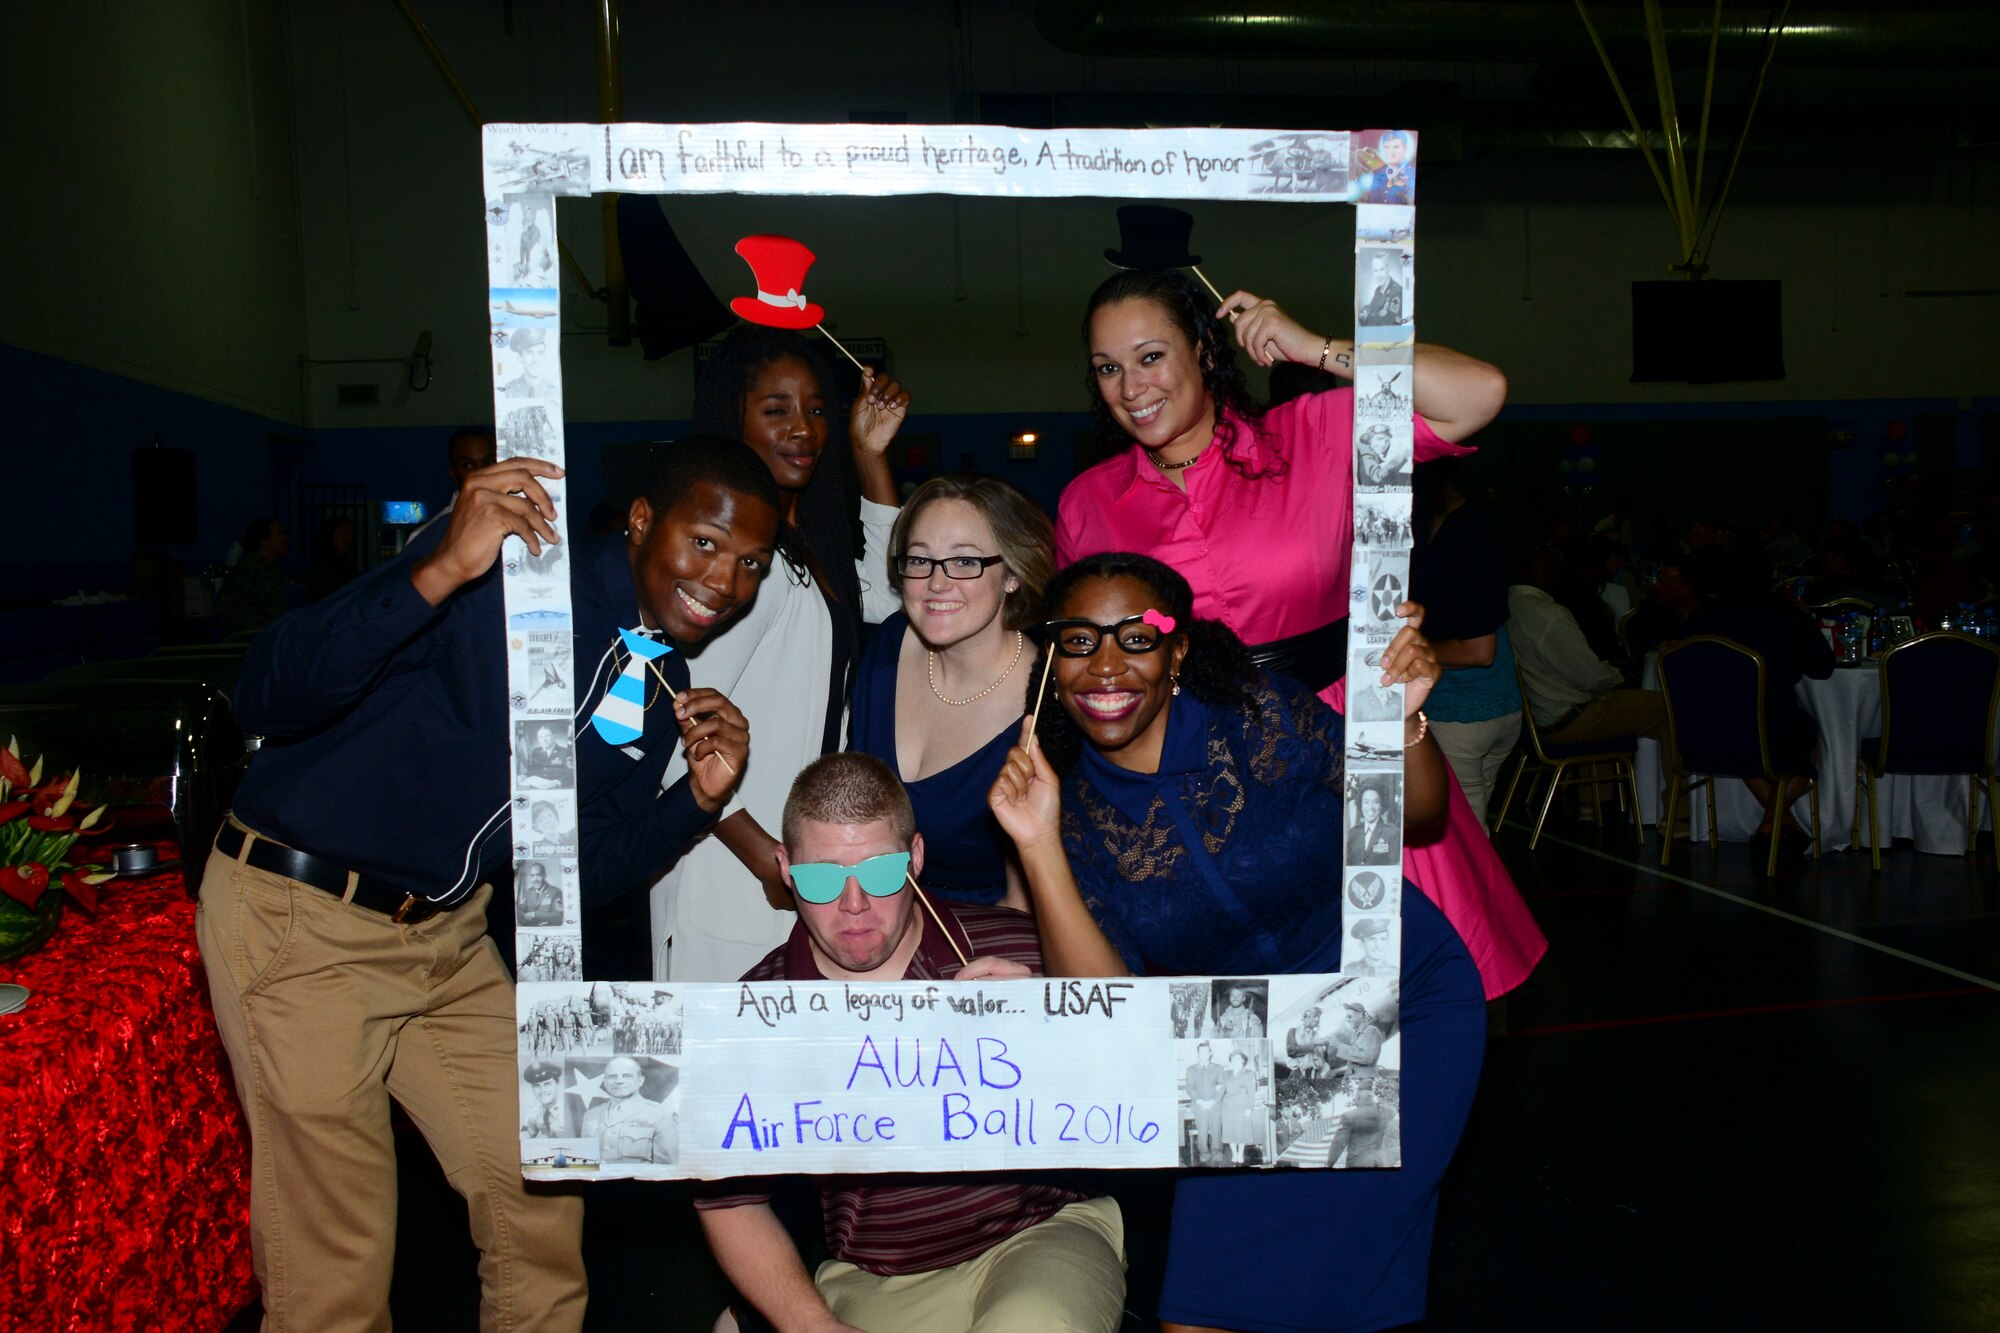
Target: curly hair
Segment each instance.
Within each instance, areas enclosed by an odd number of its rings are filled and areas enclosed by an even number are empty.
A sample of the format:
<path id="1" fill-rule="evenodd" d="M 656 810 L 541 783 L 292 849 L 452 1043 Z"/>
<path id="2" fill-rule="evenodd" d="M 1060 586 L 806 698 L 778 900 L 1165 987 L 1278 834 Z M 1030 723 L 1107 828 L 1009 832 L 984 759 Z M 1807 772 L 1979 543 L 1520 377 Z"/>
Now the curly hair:
<path id="1" fill-rule="evenodd" d="M 1132 578 L 1149 588 L 1156 608 L 1175 619 L 1177 636 L 1189 644 L 1178 679 L 1183 690 L 1207 705 L 1240 712 L 1252 720 L 1259 715 L 1254 693 L 1258 675 L 1254 660 L 1241 639 L 1222 622 L 1194 618 L 1193 593 L 1185 577 L 1152 557 L 1127 552 L 1107 552 L 1084 557 L 1059 570 L 1044 591 L 1044 607 L 1050 618 L 1062 618 L 1068 598 L 1086 581 Z M 1066 710 L 1059 705 L 1043 708 L 1036 737 L 1058 773 L 1068 773 L 1081 756 L 1085 738 Z M 1039 671 L 1028 686 L 1028 711 L 1032 711 Z"/>
<path id="2" fill-rule="evenodd" d="M 806 550 L 812 551 L 843 609 L 859 623 L 860 587 L 854 560 L 864 544 L 859 521 L 858 486 L 848 444 L 846 378 L 820 345 L 792 331 L 741 323 L 713 350 L 698 379 L 693 410 L 695 431 L 742 440 L 745 399 L 760 371 L 786 358 L 800 360 L 813 372 L 827 401 L 827 444 L 798 503 L 797 525 L 781 524 L 778 551 L 796 576 L 804 574 Z"/>
<path id="3" fill-rule="evenodd" d="M 1129 269 L 1118 272 L 1099 285 L 1088 301 L 1082 327 L 1086 351 L 1085 377 L 1097 431 L 1107 453 L 1133 443 L 1103 398 L 1095 369 L 1088 361 L 1092 319 L 1101 308 L 1129 300 L 1147 300 L 1162 309 L 1191 345 L 1199 364 L 1203 384 L 1215 410 L 1215 439 L 1230 467 L 1246 480 L 1281 477 L 1288 468 L 1283 458 L 1274 456 L 1265 466 L 1255 467 L 1236 452 L 1237 427 L 1224 408 L 1246 421 L 1255 433 L 1266 408 L 1251 397 L 1226 329 L 1214 314 L 1208 295 L 1179 270 Z"/>

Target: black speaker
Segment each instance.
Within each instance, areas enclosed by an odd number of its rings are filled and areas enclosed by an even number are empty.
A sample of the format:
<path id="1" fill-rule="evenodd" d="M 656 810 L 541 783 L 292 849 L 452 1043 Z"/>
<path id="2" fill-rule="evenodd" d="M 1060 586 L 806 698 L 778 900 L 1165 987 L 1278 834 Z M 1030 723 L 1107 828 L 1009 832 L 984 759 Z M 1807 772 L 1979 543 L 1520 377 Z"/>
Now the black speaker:
<path id="1" fill-rule="evenodd" d="M 1781 284 L 1775 280 L 1633 281 L 1633 382 L 1672 381 L 1698 383 L 1784 379 Z"/>
<path id="2" fill-rule="evenodd" d="M 131 451 L 134 542 L 141 546 L 191 544 L 197 542 L 196 475 L 195 454 L 188 450 L 150 446 Z"/>
<path id="3" fill-rule="evenodd" d="M 630 293 L 636 303 L 635 322 L 646 360 L 657 359 L 720 333 L 735 322 L 734 316 L 721 304 L 674 233 L 657 196 L 620 195 L 617 204 L 618 237 Z"/>

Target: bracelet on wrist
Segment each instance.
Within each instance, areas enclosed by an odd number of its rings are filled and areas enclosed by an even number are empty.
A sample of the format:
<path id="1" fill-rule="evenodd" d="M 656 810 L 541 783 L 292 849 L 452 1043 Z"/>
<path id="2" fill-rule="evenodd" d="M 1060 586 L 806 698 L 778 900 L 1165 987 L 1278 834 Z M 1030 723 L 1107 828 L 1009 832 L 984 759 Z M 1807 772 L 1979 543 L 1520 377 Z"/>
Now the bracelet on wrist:
<path id="1" fill-rule="evenodd" d="M 1415 738 L 1407 741 L 1404 747 L 1406 750 L 1421 744 L 1427 735 L 1428 725 L 1427 715 L 1420 709 L 1415 715 L 1418 725 L 1418 729 Z"/>
<path id="2" fill-rule="evenodd" d="M 1318 361 L 1317 369 L 1322 373 L 1327 373 L 1327 361 L 1333 339 L 1330 335 L 1324 342 Z"/>

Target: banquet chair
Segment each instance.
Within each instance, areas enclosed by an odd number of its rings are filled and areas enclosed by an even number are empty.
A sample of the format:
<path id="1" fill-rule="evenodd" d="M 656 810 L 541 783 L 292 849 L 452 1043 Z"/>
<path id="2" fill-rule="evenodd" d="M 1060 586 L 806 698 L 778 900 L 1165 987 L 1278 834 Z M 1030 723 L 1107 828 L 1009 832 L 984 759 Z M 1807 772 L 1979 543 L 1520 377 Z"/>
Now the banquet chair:
<path id="1" fill-rule="evenodd" d="M 1882 715 L 1881 736 L 1861 738 L 1857 757 L 1858 774 L 1868 812 L 1872 867 L 1882 866 L 1876 794 L 1876 780 L 1889 774 L 1967 776 L 1967 856 L 1976 852 L 1979 800 L 1983 787 L 1989 814 L 1995 816 L 1996 853 L 2000 853 L 2000 778 L 1996 778 L 1994 751 L 1996 716 L 2000 711 L 2000 646 L 1953 630 L 1928 633 L 1891 647 L 1881 658 Z M 1858 842 L 1861 802 L 1856 802 L 1855 833 Z"/>
<path id="2" fill-rule="evenodd" d="M 1629 630 L 1629 626 L 1643 608 L 1643 604 L 1631 608 L 1618 618 L 1616 628 L 1617 640 L 1628 662 L 1638 662 L 1638 657 L 1633 653 Z"/>
<path id="3" fill-rule="evenodd" d="M 1491 829 L 1498 831 L 1524 776 L 1532 764 L 1536 779 L 1548 772 L 1549 782 L 1533 827 L 1529 846 L 1532 851 L 1538 844 L 1558 789 L 1565 786 L 1588 785 L 1594 804 L 1602 784 L 1617 784 L 1621 806 L 1629 806 L 1637 839 L 1643 847 L 1644 834 L 1640 816 L 1634 760 L 1638 738 L 1630 736 L 1566 743 L 1545 739 L 1535 720 L 1517 658 L 1514 669 L 1523 699 L 1523 747 Z M 1613 771 L 1609 778 L 1597 774 L 1597 765 L 1611 764 Z M 1604 826 L 1600 806 L 1598 824 Z M 1532 780 L 1528 800 L 1533 800 Z M 1580 767 L 1583 772 L 1569 772 Z"/>
<path id="4" fill-rule="evenodd" d="M 1807 610 L 1815 616 L 1821 616 L 1852 611 L 1873 616 L 1883 611 L 1882 603 L 1872 598 L 1857 596 L 1837 596 L 1809 606 Z"/>
<path id="5" fill-rule="evenodd" d="M 1706 788 L 1710 847 L 1719 845 L 1713 780 L 1726 776 L 1774 783 L 1780 805 L 1786 806 L 1782 796 L 1792 778 L 1805 778 L 1809 798 L 1813 857 L 1820 854 L 1819 792 L 1809 755 L 1773 755 L 1765 703 L 1766 664 L 1761 654 L 1734 640 L 1701 634 L 1662 649 L 1657 663 L 1666 705 L 1669 732 L 1663 752 L 1668 797 L 1662 817 L 1662 867 L 1668 864 L 1680 799 L 1698 787 Z M 1766 874 L 1776 874 L 1779 837 L 1786 809 L 1775 810 Z"/>

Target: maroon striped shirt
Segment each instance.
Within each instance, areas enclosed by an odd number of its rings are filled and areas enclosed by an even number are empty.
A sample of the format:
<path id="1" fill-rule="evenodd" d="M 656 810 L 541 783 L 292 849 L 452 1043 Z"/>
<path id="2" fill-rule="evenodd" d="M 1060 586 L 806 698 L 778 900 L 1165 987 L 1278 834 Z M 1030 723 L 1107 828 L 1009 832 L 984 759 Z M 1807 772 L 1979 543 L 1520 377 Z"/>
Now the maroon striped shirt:
<path id="1" fill-rule="evenodd" d="M 912 1177 L 877 1176 L 819 1176 L 827 1244 L 835 1257 L 879 1275 L 900 1275 L 937 1270 L 970 1260 L 1010 1237 L 1045 1220 L 1064 1207 L 1092 1196 L 1052 1185 L 1015 1182 L 984 1184 L 907 1184 Z M 1034 920 L 1012 909 L 954 904 L 926 895 L 968 958 L 992 956 L 1020 963 L 1041 976 L 1042 963 Z M 742 977 L 744 981 L 822 980 L 803 923 L 796 924 L 788 940 Z M 927 920 L 926 929 L 902 979 L 915 981 L 952 980 L 962 965 Z M 770 1193 L 753 1191 L 710 1193 L 712 1186 L 698 1190 L 694 1206 L 703 1210 L 768 1203 Z"/>

